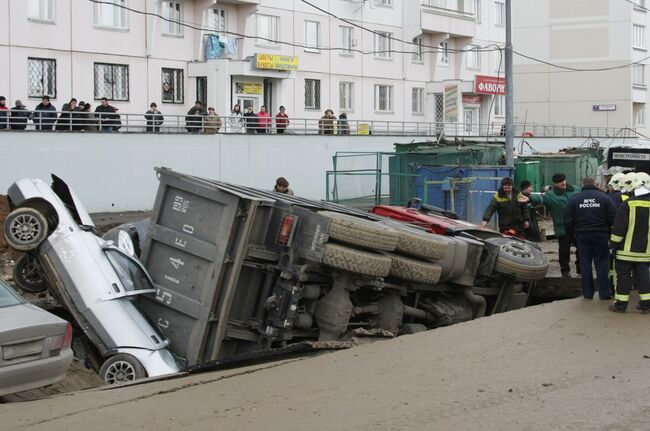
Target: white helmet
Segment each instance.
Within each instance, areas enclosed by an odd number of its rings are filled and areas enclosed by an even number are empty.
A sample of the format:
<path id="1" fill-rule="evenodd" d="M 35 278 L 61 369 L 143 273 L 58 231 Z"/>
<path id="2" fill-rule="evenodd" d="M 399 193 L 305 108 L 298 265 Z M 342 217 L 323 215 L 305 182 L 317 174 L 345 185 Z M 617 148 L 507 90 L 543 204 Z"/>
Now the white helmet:
<path id="1" fill-rule="evenodd" d="M 615 191 L 620 190 L 623 185 L 623 180 L 625 176 L 625 174 L 621 172 L 617 173 L 615 173 L 611 178 L 608 184 Z"/>
<path id="2" fill-rule="evenodd" d="M 630 172 L 625 174 L 622 180 L 622 184 L 620 187 L 620 191 L 624 193 L 633 191 L 636 186 L 636 173 L 634 172 Z"/>
<path id="3" fill-rule="evenodd" d="M 646 188 L 646 189 L 650 187 L 650 175 L 644 172 L 638 172 L 636 175 L 636 180 L 635 189 L 638 188 L 642 187 Z"/>

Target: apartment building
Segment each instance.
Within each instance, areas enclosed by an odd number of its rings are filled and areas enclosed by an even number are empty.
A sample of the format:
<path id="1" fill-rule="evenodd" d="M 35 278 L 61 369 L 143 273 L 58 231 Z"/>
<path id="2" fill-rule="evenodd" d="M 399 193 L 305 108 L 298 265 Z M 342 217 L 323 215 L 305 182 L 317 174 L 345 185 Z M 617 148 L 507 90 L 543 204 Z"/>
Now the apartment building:
<path id="1" fill-rule="evenodd" d="M 611 69 L 595 72 L 566 70 L 514 55 L 514 114 L 518 122 L 545 124 L 622 127 L 636 128 L 643 133 L 647 133 L 646 106 L 648 102 L 648 77 L 645 64 L 631 65 L 632 62 L 648 62 L 647 28 L 649 15 L 645 0 L 518 0 L 513 2 L 513 44 L 515 50 L 559 66 L 577 69 Z"/>
<path id="2" fill-rule="evenodd" d="M 504 46 L 505 0 L 157 0 L 0 0 L 0 93 L 12 101 L 19 98 L 30 108 L 46 93 L 59 108 L 73 96 L 91 102 L 106 96 L 123 113 L 143 113 L 153 100 L 164 114 L 183 114 L 199 99 L 225 116 L 235 103 L 258 110 L 263 103 L 274 113 L 283 104 L 291 117 L 319 118 L 326 108 L 338 113 L 346 112 L 351 119 L 410 122 L 448 121 L 462 123 L 467 131 L 487 123 L 503 123 L 504 113 L 503 66 L 498 48 Z"/>

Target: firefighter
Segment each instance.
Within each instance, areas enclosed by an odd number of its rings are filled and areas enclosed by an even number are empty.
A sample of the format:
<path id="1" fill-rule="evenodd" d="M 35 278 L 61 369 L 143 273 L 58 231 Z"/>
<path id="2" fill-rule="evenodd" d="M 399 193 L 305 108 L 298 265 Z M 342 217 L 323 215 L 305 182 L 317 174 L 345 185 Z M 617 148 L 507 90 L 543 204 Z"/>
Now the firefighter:
<path id="1" fill-rule="evenodd" d="M 617 207 L 619 206 L 622 201 L 621 195 L 622 197 L 623 181 L 625 174 L 623 173 L 615 173 L 611 178 L 608 184 L 608 189 L 612 189 L 610 193 L 608 193 Z"/>
<path id="2" fill-rule="evenodd" d="M 615 312 L 626 312 L 633 280 L 639 292 L 640 301 L 637 308 L 645 313 L 650 311 L 650 202 L 650 175 L 643 173 L 634 175 L 634 180 L 630 182 L 626 181 L 626 189 L 634 189 L 633 196 L 623 202 L 618 209 L 611 235 L 611 250 L 615 257 L 616 281 L 615 300 L 608 309 Z"/>

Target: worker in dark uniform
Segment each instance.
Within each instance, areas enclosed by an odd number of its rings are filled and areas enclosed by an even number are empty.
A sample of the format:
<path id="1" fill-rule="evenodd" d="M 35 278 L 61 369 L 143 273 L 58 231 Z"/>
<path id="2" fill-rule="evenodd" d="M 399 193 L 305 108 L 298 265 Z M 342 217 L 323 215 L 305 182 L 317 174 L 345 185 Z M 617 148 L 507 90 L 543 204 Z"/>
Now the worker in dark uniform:
<path id="1" fill-rule="evenodd" d="M 639 292 L 640 301 L 637 308 L 646 313 L 650 311 L 650 203 L 650 177 L 644 173 L 638 173 L 635 177 L 635 181 L 627 186 L 634 189 L 634 196 L 623 202 L 618 209 L 612 230 L 611 239 L 611 250 L 615 257 L 615 265 L 617 280 L 615 292 L 615 300 L 608 309 L 615 312 L 626 312 L 633 281 Z"/>
<path id="2" fill-rule="evenodd" d="M 522 237 L 525 229 L 529 227 L 529 215 L 527 206 L 520 200 L 525 197 L 513 186 L 513 180 L 507 176 L 501 181 L 501 186 L 490 202 L 483 215 L 482 227 L 486 227 L 495 212 L 498 214 L 499 231 L 507 235 L 517 236 Z"/>
<path id="3" fill-rule="evenodd" d="M 595 267 L 598 282 L 599 296 L 600 300 L 611 299 L 611 294 L 608 275 L 609 267 L 609 244 L 608 240 L 610 228 L 616 215 L 616 209 L 613 202 L 609 196 L 598 190 L 594 179 L 590 177 L 585 177 L 582 182 L 582 191 L 571 198 L 566 206 L 564 224 L 567 235 L 572 238 L 575 236 L 579 259 L 582 272 L 581 281 L 582 291 L 584 298 L 592 299 L 594 294 L 594 282 L 592 274 L 592 262 Z"/>
<path id="4" fill-rule="evenodd" d="M 540 234 L 538 222 L 537 218 L 537 214 L 532 203 L 530 201 L 522 205 L 526 205 L 529 215 L 529 226 L 524 229 L 524 236 L 526 240 L 533 241 L 537 242 L 540 241 Z M 531 182 L 527 180 L 523 180 L 520 184 L 520 191 L 524 196 L 529 198 L 532 192 L 534 191 Z"/>

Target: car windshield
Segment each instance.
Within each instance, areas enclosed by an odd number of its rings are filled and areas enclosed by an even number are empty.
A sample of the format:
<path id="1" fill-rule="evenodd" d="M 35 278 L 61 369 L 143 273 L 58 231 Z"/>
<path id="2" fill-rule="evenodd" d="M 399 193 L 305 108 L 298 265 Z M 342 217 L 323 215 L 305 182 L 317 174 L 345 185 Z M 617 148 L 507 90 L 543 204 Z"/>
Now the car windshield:
<path id="1" fill-rule="evenodd" d="M 4 281 L 0 280 L 0 308 L 3 308 L 22 304 L 24 302 L 21 298 L 11 287 L 7 285 Z"/>
<path id="2" fill-rule="evenodd" d="M 115 248 L 107 248 L 105 252 L 121 281 L 124 288 L 127 292 L 140 291 L 144 290 L 151 291 L 155 289 L 145 271 L 133 260 L 131 258 Z"/>

